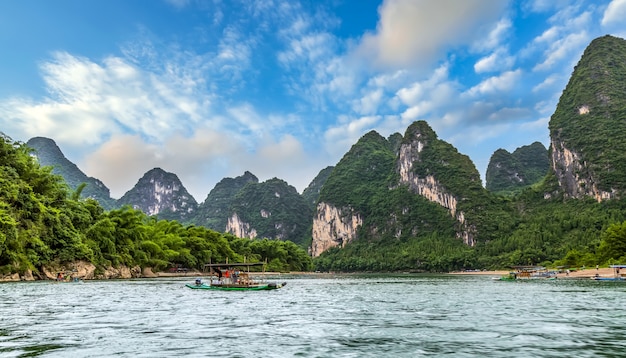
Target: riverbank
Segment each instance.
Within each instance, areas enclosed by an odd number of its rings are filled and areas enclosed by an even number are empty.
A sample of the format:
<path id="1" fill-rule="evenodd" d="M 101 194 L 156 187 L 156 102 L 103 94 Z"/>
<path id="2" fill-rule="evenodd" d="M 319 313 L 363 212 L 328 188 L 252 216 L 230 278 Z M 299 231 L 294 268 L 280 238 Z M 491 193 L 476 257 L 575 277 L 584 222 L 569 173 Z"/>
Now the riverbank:
<path id="1" fill-rule="evenodd" d="M 614 277 L 614 270 L 611 268 L 594 268 L 590 269 L 577 269 L 579 270 L 570 269 L 568 274 L 568 271 L 559 272 L 556 277 L 560 278 L 583 279 L 595 277 L 597 275 L 600 277 Z M 480 275 L 501 276 L 506 275 L 511 271 L 507 270 L 496 270 L 492 271 L 467 271 L 451 272 L 448 274 L 459 275 Z"/>

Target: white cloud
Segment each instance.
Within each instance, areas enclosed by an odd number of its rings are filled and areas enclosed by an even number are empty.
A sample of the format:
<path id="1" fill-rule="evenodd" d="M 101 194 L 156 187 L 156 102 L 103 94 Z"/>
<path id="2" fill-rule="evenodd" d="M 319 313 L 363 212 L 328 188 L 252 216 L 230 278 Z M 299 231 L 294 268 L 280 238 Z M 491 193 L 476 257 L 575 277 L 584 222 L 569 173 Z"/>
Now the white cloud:
<path id="1" fill-rule="evenodd" d="M 379 89 L 374 90 L 367 93 L 358 100 L 356 100 L 353 106 L 353 110 L 358 113 L 364 115 L 372 114 L 376 113 L 379 106 L 381 102 L 383 95 L 383 90 L 379 88 Z"/>
<path id="2" fill-rule="evenodd" d="M 324 146 L 330 153 L 338 156 L 342 155 L 367 132 L 374 129 L 381 118 L 380 116 L 367 116 L 356 118 L 343 116 L 338 124 L 327 129 L 324 134 Z"/>
<path id="3" fill-rule="evenodd" d="M 545 57 L 544 61 L 534 66 L 533 71 L 544 71 L 552 69 L 559 64 L 565 59 L 574 57 L 577 58 L 574 54 L 578 54 L 589 42 L 589 35 L 584 31 L 570 34 L 552 43 L 544 53 Z"/>
<path id="4" fill-rule="evenodd" d="M 557 83 L 561 84 L 557 81 L 560 81 L 560 76 L 556 74 L 554 74 L 547 76 L 544 80 L 544 81 L 536 85 L 532 88 L 532 92 L 540 92 L 546 90 L 551 90 L 555 89 L 553 88 Z"/>
<path id="5" fill-rule="evenodd" d="M 475 40 L 475 36 L 487 34 L 492 28 L 491 24 L 497 21 L 507 4 L 499 0 L 467 0 L 463 1 L 449 0 L 429 0 L 419 1 L 407 0 L 386 0 L 379 8 L 380 19 L 375 33 L 368 33 L 363 36 L 357 52 L 366 58 L 371 58 L 374 65 L 385 67 L 393 67 L 430 65 L 451 48 L 456 46 L 470 44 Z"/>
<path id="6" fill-rule="evenodd" d="M 507 50 L 503 48 L 500 48 L 493 52 L 489 55 L 478 60 L 474 66 L 475 73 L 495 72 L 509 69 L 513 66 L 515 59 L 507 53 Z"/>
<path id="7" fill-rule="evenodd" d="M 601 25 L 606 28 L 617 29 L 621 30 L 622 32 L 626 32 L 625 26 L 624 26 L 626 19 L 626 0 L 613 0 L 607 7 L 605 11 L 601 20 Z"/>
<path id="8" fill-rule="evenodd" d="M 517 84 L 523 72 L 519 69 L 516 70 L 504 72 L 498 76 L 491 77 L 483 81 L 466 92 L 470 96 L 484 95 L 488 94 L 492 94 L 500 92 L 505 92 L 510 90 Z"/>
<path id="9" fill-rule="evenodd" d="M 482 38 L 479 37 L 477 41 L 472 46 L 475 50 L 480 52 L 496 48 L 501 45 L 504 39 L 507 35 L 512 26 L 511 20 L 507 18 L 503 18 L 497 22 L 493 28 L 486 37 Z"/>

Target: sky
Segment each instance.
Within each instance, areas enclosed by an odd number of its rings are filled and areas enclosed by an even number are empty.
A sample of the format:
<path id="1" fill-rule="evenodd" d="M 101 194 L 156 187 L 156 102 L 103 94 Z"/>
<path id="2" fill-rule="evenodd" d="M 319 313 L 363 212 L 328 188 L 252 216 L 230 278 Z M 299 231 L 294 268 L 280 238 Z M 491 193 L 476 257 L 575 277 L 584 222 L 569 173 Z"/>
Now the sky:
<path id="1" fill-rule="evenodd" d="M 365 134 L 373 129 L 385 137 L 397 132 L 402 134 L 413 121 L 426 120 L 440 138 L 471 158 L 483 179 L 491 154 L 500 148 L 510 151 L 538 140 L 549 147 L 548 123 L 577 62 L 592 39 L 608 34 L 626 39 L 626 0 L 159 0 L 0 0 L 0 131 L 20 142 L 38 136 L 54 139 L 66 157 L 88 175 L 99 179 L 110 189 L 112 197 L 119 198 L 149 170 L 156 167 L 176 174 L 195 199 L 201 203 L 218 181 L 250 171 L 262 181 L 278 177 L 302 192 L 323 168 L 335 164 Z"/>

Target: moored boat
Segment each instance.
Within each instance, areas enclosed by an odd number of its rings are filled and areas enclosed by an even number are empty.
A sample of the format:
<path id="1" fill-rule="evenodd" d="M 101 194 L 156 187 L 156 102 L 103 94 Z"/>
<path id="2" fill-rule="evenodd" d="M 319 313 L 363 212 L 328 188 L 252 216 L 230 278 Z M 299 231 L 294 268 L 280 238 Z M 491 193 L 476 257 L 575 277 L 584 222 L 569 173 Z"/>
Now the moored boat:
<path id="1" fill-rule="evenodd" d="M 611 277 L 605 277 L 597 275 L 591 278 L 592 280 L 601 281 L 622 281 L 626 282 L 626 277 L 625 279 L 626 274 L 622 274 L 621 275 L 620 270 L 626 269 L 626 265 L 621 264 L 617 265 L 611 265 L 608 267 L 613 268 L 615 274 Z"/>
<path id="2" fill-rule="evenodd" d="M 547 270 L 545 267 L 539 266 L 513 266 L 514 271 L 509 272 L 509 274 L 494 279 L 494 280 L 505 281 L 528 280 L 533 279 L 557 279 L 557 272 Z"/>
<path id="3" fill-rule="evenodd" d="M 196 279 L 193 284 L 186 284 L 186 287 L 193 289 L 210 290 L 245 291 L 276 290 L 285 286 L 287 282 L 268 282 L 257 280 L 251 278 L 249 269 L 253 266 L 261 266 L 265 263 L 224 263 L 220 264 L 206 264 L 204 269 L 209 269 L 210 277 L 207 284 L 200 279 Z M 241 271 L 242 267 L 245 271 Z"/>

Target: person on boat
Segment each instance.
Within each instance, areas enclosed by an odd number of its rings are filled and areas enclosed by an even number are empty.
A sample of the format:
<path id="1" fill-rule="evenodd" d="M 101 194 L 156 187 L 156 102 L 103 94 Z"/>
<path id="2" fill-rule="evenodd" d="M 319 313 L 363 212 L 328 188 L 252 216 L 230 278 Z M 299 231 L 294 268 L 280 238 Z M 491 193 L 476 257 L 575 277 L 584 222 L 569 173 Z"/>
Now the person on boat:
<path id="1" fill-rule="evenodd" d="M 229 283 L 230 271 L 228 270 L 226 270 L 224 274 L 225 279 L 225 283 Z"/>
<path id="2" fill-rule="evenodd" d="M 59 272 L 57 276 L 57 281 L 62 281 L 64 280 L 63 273 L 61 272 Z"/>
<path id="3" fill-rule="evenodd" d="M 218 281 L 221 281 L 222 277 L 222 271 L 218 268 L 216 266 L 215 270 L 218 275 Z"/>
<path id="4" fill-rule="evenodd" d="M 195 280 L 195 285 L 197 286 L 201 286 L 202 284 L 202 280 L 199 278 Z"/>

